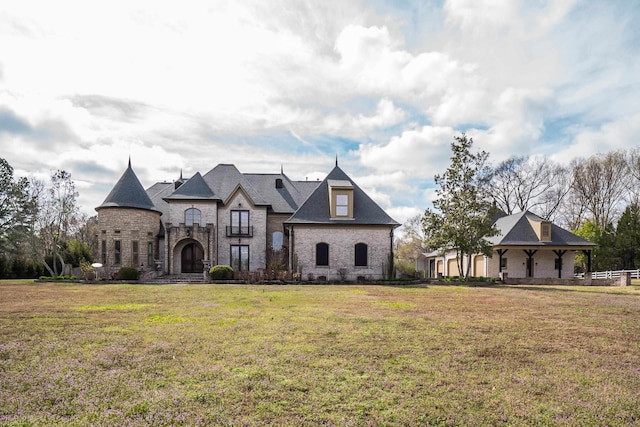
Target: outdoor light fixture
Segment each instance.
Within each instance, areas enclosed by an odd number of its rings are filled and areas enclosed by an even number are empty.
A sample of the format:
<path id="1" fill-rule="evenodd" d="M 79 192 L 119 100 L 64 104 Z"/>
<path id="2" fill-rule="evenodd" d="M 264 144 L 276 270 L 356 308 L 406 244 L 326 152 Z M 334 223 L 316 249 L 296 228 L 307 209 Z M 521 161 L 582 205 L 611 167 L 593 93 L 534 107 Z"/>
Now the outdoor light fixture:
<path id="1" fill-rule="evenodd" d="M 90 265 L 95 269 L 95 280 L 99 279 L 98 278 L 98 273 L 97 269 L 100 268 L 104 267 L 103 266 L 101 263 L 97 263 L 97 262 Z"/>

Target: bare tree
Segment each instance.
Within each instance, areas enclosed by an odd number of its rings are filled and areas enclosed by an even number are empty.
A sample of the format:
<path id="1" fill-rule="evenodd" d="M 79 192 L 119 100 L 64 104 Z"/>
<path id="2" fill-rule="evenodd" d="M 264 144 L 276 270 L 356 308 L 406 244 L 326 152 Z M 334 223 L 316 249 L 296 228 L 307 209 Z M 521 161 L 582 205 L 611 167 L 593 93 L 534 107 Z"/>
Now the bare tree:
<path id="1" fill-rule="evenodd" d="M 626 157 L 627 168 L 629 175 L 629 180 L 628 185 L 631 196 L 636 204 L 640 201 L 640 147 L 636 147 L 629 150 Z"/>
<path id="2" fill-rule="evenodd" d="M 511 214 L 522 211 L 533 210 L 543 218 L 552 220 L 556 213 L 563 199 L 571 187 L 570 180 L 571 176 L 568 169 L 554 163 L 546 157 L 534 157 L 523 156 L 519 157 L 512 157 L 502 162 L 493 170 L 492 179 L 492 188 L 495 204 L 507 214 Z"/>
<path id="3" fill-rule="evenodd" d="M 76 200 L 78 195 L 70 174 L 65 171 L 57 170 L 51 177 L 51 187 L 45 189 L 43 183 L 37 183 L 31 188 L 39 200 L 36 226 L 39 242 L 41 248 L 34 249 L 45 267 L 51 275 L 58 275 L 62 273 L 57 267 L 64 265 L 63 254 L 64 246 L 79 224 L 78 218 L 79 212 Z M 51 265 L 47 260 L 47 256 L 52 259 Z"/>
<path id="4" fill-rule="evenodd" d="M 593 156 L 586 160 L 575 162 L 573 169 L 573 180 L 572 191 L 576 203 L 580 203 L 596 225 L 603 228 L 616 221 L 622 208 L 626 207 L 628 200 L 628 187 L 629 179 L 627 163 L 623 151 L 614 151 L 606 154 Z"/>
<path id="5" fill-rule="evenodd" d="M 415 274 L 415 266 L 418 255 L 425 250 L 423 245 L 424 240 L 421 220 L 423 216 L 419 215 L 408 218 L 402 227 L 402 234 L 399 238 L 395 240 L 395 248 L 394 252 L 396 269 L 403 274 L 411 276 Z"/>

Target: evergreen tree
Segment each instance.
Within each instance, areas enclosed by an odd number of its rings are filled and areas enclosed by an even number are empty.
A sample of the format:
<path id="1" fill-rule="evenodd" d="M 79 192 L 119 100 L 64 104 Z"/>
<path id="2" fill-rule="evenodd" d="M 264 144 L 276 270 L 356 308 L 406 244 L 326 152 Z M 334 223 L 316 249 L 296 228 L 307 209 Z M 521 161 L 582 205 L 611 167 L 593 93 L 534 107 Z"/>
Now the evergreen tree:
<path id="1" fill-rule="evenodd" d="M 451 163 L 443 175 L 435 175 L 435 182 L 440 188 L 436 190 L 437 198 L 432 202 L 437 211 L 426 210 L 422 220 L 426 246 L 446 251 L 455 250 L 460 275 L 467 278 L 471 265 L 471 255 L 480 253 L 490 256 L 493 248 L 487 238 L 498 234 L 498 230 L 493 226 L 494 211 L 489 192 L 491 170 L 488 165 L 488 153 L 481 151 L 474 154 L 471 151 L 473 140 L 464 134 L 456 136 L 451 146 L 452 152 Z"/>
<path id="2" fill-rule="evenodd" d="M 633 204 L 627 207 L 619 220 L 616 228 L 615 243 L 615 248 L 619 262 L 619 268 L 624 269 L 633 269 L 640 268 L 640 206 Z"/>

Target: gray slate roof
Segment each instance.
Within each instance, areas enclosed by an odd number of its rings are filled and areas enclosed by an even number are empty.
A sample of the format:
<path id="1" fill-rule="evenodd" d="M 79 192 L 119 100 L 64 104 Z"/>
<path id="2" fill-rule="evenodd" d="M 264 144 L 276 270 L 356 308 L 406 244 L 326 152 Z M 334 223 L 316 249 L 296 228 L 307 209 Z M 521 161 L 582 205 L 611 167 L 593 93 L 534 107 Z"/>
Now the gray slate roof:
<path id="1" fill-rule="evenodd" d="M 529 221 L 530 218 L 535 221 L 543 221 L 543 219 L 529 211 L 525 211 L 515 214 L 501 217 L 496 220 L 495 224 L 500 232 L 499 235 L 487 239 L 495 246 L 531 246 L 533 245 L 542 247 L 546 246 L 555 247 L 560 246 L 591 247 L 596 245 L 552 223 L 551 226 L 551 241 L 540 241 Z"/>
<path id="2" fill-rule="evenodd" d="M 318 224 L 335 224 L 345 220 L 350 224 L 382 225 L 397 226 L 401 225 L 389 216 L 337 166 L 327 176 L 324 181 L 293 181 L 282 172 L 278 174 L 243 174 L 234 165 L 226 164 L 218 165 L 204 175 L 197 173 L 189 179 L 180 178 L 181 185 L 176 189 L 174 182 L 158 182 L 145 191 L 130 165 L 104 202 L 97 209 L 109 207 L 132 207 L 160 211 L 164 218 L 169 218 L 169 203 L 173 201 L 198 200 L 208 200 L 225 203 L 239 188 L 243 189 L 256 206 L 267 206 L 270 212 L 292 215 L 286 222 L 293 224 L 309 223 Z M 330 219 L 329 197 L 327 184 L 330 179 L 352 184 L 354 191 L 354 218 L 346 220 Z M 282 185 L 276 185 L 276 180 L 280 180 Z"/>
<path id="3" fill-rule="evenodd" d="M 293 215 L 284 223 L 289 224 L 339 224 L 378 225 L 399 226 L 400 224 L 394 220 L 356 184 L 351 180 L 349 176 L 336 165 L 334 168 Z M 332 219 L 330 214 L 329 191 L 329 186 L 328 182 L 332 180 L 341 181 L 348 181 L 353 185 L 354 195 L 353 207 L 354 205 L 353 219 Z"/>
<path id="4" fill-rule="evenodd" d="M 304 202 L 309 195 L 319 184 L 319 182 L 291 181 L 285 174 L 246 174 L 245 177 L 252 187 L 261 194 L 263 198 L 269 201 L 271 212 L 291 214 Z M 282 184 L 281 188 L 276 187 L 276 180 L 281 180 Z"/>
<path id="5" fill-rule="evenodd" d="M 198 171 L 193 177 L 182 184 L 170 195 L 165 198 L 169 200 L 220 200 L 214 194 L 214 193 L 204 180 L 200 173 Z"/>
<path id="6" fill-rule="evenodd" d="M 304 202 L 309 195 L 320 183 L 319 181 L 292 181 L 284 173 L 276 174 L 243 174 L 234 165 L 222 164 L 217 166 L 203 176 L 199 172 L 189 179 L 180 178 L 181 185 L 175 190 L 175 183 L 165 182 L 159 182 L 146 190 L 156 208 L 168 217 L 169 209 L 169 202 L 181 200 L 207 200 L 226 202 L 231 195 L 241 186 L 256 205 L 268 206 L 269 210 L 274 213 L 291 214 Z M 282 188 L 276 188 L 276 182 L 279 178 L 282 182 Z"/>
<path id="7" fill-rule="evenodd" d="M 204 181 L 219 199 L 226 203 L 231 195 L 241 186 L 256 206 L 265 205 L 269 205 L 268 201 L 252 186 L 246 178 L 234 165 L 228 164 L 219 164 L 214 168 L 203 176 Z"/>
<path id="8" fill-rule="evenodd" d="M 101 205 L 96 208 L 96 210 L 105 208 L 118 207 L 134 208 L 152 210 L 157 210 L 146 191 L 144 189 L 133 170 L 130 160 L 128 166 L 123 174 L 112 190 Z"/>

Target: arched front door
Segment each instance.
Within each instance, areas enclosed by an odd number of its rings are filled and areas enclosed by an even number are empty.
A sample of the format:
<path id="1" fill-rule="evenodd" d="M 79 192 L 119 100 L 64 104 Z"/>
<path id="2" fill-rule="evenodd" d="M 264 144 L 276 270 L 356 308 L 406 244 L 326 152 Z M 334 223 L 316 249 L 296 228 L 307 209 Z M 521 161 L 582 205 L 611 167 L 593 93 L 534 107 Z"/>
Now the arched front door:
<path id="1" fill-rule="evenodd" d="M 189 243 L 182 249 L 181 258 L 181 273 L 201 273 L 203 270 L 203 264 L 204 252 L 202 247 L 197 243 Z"/>

